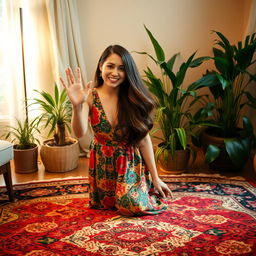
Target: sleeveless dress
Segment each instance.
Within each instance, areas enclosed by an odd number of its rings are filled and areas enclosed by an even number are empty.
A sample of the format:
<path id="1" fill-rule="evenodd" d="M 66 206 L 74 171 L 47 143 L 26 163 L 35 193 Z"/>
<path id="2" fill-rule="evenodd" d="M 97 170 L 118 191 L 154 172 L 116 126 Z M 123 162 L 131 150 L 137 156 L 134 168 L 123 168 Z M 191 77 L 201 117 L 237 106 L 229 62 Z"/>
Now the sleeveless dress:
<path id="1" fill-rule="evenodd" d="M 163 199 L 159 199 L 152 191 L 152 187 L 149 170 L 146 167 L 138 148 L 127 144 L 126 142 L 121 140 L 118 127 L 112 127 L 108 120 L 101 103 L 97 90 L 95 88 L 92 90 L 93 102 L 89 116 L 89 120 L 94 132 L 94 138 L 90 146 L 89 171 L 89 183 L 90 207 L 98 209 L 117 209 L 119 214 L 128 216 L 152 214 L 157 214 L 165 210 L 167 207 Z"/>

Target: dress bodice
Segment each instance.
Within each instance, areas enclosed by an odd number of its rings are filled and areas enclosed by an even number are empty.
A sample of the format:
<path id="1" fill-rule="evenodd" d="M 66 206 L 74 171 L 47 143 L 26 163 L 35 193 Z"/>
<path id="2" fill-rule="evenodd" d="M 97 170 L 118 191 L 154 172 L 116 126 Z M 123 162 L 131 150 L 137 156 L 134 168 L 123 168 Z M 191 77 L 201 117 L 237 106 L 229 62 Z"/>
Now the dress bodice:
<path id="1" fill-rule="evenodd" d="M 118 124 L 116 127 L 112 127 L 109 121 L 108 120 L 105 112 L 99 97 L 97 90 L 95 88 L 92 90 L 93 100 L 92 106 L 91 108 L 89 118 L 92 128 L 94 132 L 94 141 L 95 141 L 100 144 L 105 145 L 111 146 L 115 145 L 124 144 L 125 142 L 121 140 L 120 130 Z"/>

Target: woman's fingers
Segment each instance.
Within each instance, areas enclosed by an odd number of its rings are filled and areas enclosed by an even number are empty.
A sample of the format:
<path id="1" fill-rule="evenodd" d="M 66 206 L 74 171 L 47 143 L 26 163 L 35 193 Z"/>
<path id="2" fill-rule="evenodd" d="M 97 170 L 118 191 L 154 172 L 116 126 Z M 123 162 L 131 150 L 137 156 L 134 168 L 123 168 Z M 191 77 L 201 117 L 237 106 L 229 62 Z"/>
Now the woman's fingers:
<path id="1" fill-rule="evenodd" d="M 75 80 L 72 69 L 70 68 L 68 68 L 69 77 L 70 77 L 71 84 L 74 84 L 75 82 Z"/>
<path id="2" fill-rule="evenodd" d="M 81 71 L 79 67 L 77 67 L 76 72 L 76 80 L 75 77 L 71 68 L 70 67 L 65 70 L 65 71 L 67 79 L 69 85 L 76 83 L 81 83 L 82 78 L 81 77 Z"/>
<path id="3" fill-rule="evenodd" d="M 89 81 L 86 86 L 86 88 L 90 89 L 94 86 L 92 86 L 93 82 L 91 81 Z"/>
<path id="4" fill-rule="evenodd" d="M 155 187 L 159 194 L 164 198 L 168 197 L 169 195 L 172 199 L 173 197 L 173 196 L 172 192 L 169 187 L 168 187 L 166 183 L 165 183 L 160 180 L 159 185 L 158 183 Z"/>
<path id="5" fill-rule="evenodd" d="M 69 69 L 66 69 L 65 71 L 68 84 L 69 85 L 73 84 L 71 82 L 70 76 Z"/>
<path id="6" fill-rule="evenodd" d="M 174 199 L 173 193 L 171 191 L 170 195 L 171 199 Z"/>
<path id="7" fill-rule="evenodd" d="M 87 94 L 87 98 L 88 97 L 90 93 L 93 86 L 92 85 L 92 81 L 90 81 L 86 84 L 85 89 L 85 93 Z"/>
<path id="8" fill-rule="evenodd" d="M 173 197 L 172 191 L 170 189 L 167 185 L 166 183 L 164 187 L 163 186 L 163 190 L 164 190 L 166 195 L 170 195 L 170 197 Z"/>
<path id="9" fill-rule="evenodd" d="M 70 67 L 65 70 L 67 80 L 69 85 L 71 85 L 75 83 L 75 80 L 72 69 Z"/>
<path id="10" fill-rule="evenodd" d="M 163 198 L 165 198 L 166 197 L 164 192 L 163 191 L 161 187 L 160 188 L 159 186 L 158 191 Z"/>
<path id="11" fill-rule="evenodd" d="M 172 197 L 172 192 L 168 186 L 166 186 L 166 189 L 169 195 L 170 194 Z"/>
<path id="12" fill-rule="evenodd" d="M 77 83 L 81 83 L 81 72 L 79 67 L 78 66 L 76 70 L 77 78 Z"/>
<path id="13" fill-rule="evenodd" d="M 61 76 L 60 79 L 60 80 L 64 88 L 69 89 L 71 89 L 70 85 L 75 85 L 71 87 L 74 88 L 81 88 L 82 91 L 83 89 L 81 83 L 82 78 L 81 77 L 81 72 L 79 66 L 76 70 L 76 80 L 71 68 L 70 67 L 65 70 L 67 82 L 67 84 Z M 94 82 L 90 81 L 86 84 L 84 91 L 84 93 L 89 94 L 90 91 L 93 87 L 93 83 Z M 81 87 L 77 87 L 78 84 Z"/>
<path id="14" fill-rule="evenodd" d="M 92 87 L 93 82 L 91 81 L 90 81 L 86 84 L 85 88 L 85 92 L 86 90 L 88 94 L 89 94 L 93 86 Z"/>
<path id="15" fill-rule="evenodd" d="M 68 88 L 67 87 L 63 79 L 62 78 L 61 76 L 60 78 L 61 84 L 62 84 L 64 88 Z"/>

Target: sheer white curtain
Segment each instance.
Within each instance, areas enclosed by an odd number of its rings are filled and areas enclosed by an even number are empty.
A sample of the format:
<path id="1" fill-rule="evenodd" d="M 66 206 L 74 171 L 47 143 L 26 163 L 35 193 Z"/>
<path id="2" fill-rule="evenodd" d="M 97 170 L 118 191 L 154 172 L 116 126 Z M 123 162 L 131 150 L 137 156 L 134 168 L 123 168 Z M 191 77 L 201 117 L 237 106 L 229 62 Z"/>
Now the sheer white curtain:
<path id="1" fill-rule="evenodd" d="M 82 53 L 80 33 L 79 25 L 77 15 L 78 15 L 76 1 L 70 0 L 46 0 L 47 13 L 48 13 L 49 26 L 51 35 L 51 40 L 54 52 L 54 65 L 53 74 L 58 84 L 59 82 L 59 76 L 65 77 L 64 73 L 66 68 L 70 67 L 74 70 L 79 66 L 81 70 L 82 78 L 84 84 L 87 80 L 85 66 Z M 78 139 L 81 148 L 83 153 L 88 153 L 89 145 L 92 138 L 92 131 L 90 126 L 88 130 L 84 137 Z"/>
<path id="2" fill-rule="evenodd" d="M 29 100 L 35 94 L 34 89 L 39 89 L 50 90 L 54 84 L 54 80 L 51 74 L 51 59 L 52 53 L 48 38 L 49 37 L 46 7 L 43 0 L 32 1 L 26 0 L 0 0 L 0 28 L 1 32 L 0 49 L 0 71 L 1 75 L 0 96 L 0 118 L 1 132 L 5 129 L 7 125 L 16 126 L 15 118 L 24 121 L 25 115 L 25 94 Z M 28 113 L 30 119 L 37 115 L 33 111 Z M 23 35 L 21 32 L 21 11 L 22 13 Z M 23 39 L 24 51 L 22 49 L 22 41 Z M 24 55 L 24 61 L 23 63 L 22 52 Z"/>
<path id="3" fill-rule="evenodd" d="M 1 34 L 0 47 L 0 137 L 5 126 L 10 124 L 14 125 L 15 117 L 21 120 L 25 118 L 25 105 L 24 76 L 23 67 L 25 72 L 26 95 L 28 99 L 35 97 L 34 89 L 44 90 L 52 93 L 55 81 L 59 85 L 59 74 L 63 75 L 65 69 L 69 66 L 73 68 L 80 67 L 81 69 L 83 81 L 86 81 L 85 68 L 81 46 L 78 21 L 77 16 L 76 1 L 70 0 L 38 0 L 34 1 L 28 0 L 0 0 L 0 34 Z M 89 144 L 92 138 L 91 128 L 84 137 L 79 140 L 81 148 L 86 154 L 88 152 Z M 20 23 L 20 8 L 22 8 L 23 20 L 24 64 L 22 61 L 22 51 Z M 30 118 L 37 115 L 34 110 L 28 113 Z M 42 140 L 43 138 L 48 134 L 42 134 Z"/>
<path id="4" fill-rule="evenodd" d="M 17 1 L 8 1 L 0 0 L 0 32 L 1 36 L 0 45 L 0 115 L 0 137 L 7 124 L 8 125 L 13 125 L 16 117 L 21 120 L 24 116 L 24 98 L 23 81 L 22 62 L 21 39 L 20 27 L 19 12 L 20 3 Z"/>

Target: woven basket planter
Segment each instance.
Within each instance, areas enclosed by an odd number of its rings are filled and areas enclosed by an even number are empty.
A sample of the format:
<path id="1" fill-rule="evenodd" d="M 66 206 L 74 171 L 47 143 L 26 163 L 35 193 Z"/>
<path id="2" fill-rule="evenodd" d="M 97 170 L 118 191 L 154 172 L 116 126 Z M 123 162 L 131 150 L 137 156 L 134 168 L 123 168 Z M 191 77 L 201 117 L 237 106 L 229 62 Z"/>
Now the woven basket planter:
<path id="1" fill-rule="evenodd" d="M 70 171 L 74 169 L 78 166 L 79 152 L 79 145 L 77 140 L 72 138 L 71 140 L 73 143 L 69 145 L 61 146 L 54 146 L 48 145 L 54 140 L 52 139 L 46 140 L 41 147 L 40 154 L 43 163 L 46 171 L 53 172 L 65 172 Z"/>

